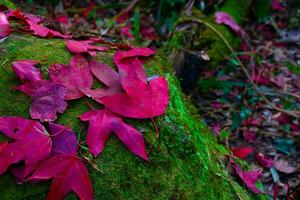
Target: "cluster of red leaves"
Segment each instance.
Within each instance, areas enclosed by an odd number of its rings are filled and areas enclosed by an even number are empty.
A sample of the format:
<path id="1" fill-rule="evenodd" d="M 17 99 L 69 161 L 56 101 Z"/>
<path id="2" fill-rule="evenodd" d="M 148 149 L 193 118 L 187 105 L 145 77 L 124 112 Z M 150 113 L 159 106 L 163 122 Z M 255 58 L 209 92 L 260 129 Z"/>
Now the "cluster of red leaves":
<path id="1" fill-rule="evenodd" d="M 138 118 L 152 118 L 163 114 L 169 101 L 168 85 L 165 77 L 147 77 L 143 64 L 143 57 L 152 56 L 156 52 L 147 48 L 134 48 L 118 44 L 112 44 L 122 49 L 130 49 L 126 51 L 118 50 L 114 57 L 114 61 L 118 69 L 118 73 L 106 65 L 94 60 L 88 60 L 84 55 L 88 54 L 92 56 L 96 56 L 96 51 L 106 51 L 108 46 L 94 46 L 93 42 L 102 43 L 100 39 L 92 39 L 85 41 L 75 41 L 66 36 L 45 27 L 41 24 L 41 19 L 35 16 L 22 13 L 18 11 L 11 11 L 6 15 L 8 18 L 13 17 L 26 23 L 33 34 L 43 37 L 58 37 L 66 39 L 66 47 L 70 52 L 75 54 L 68 65 L 58 64 L 51 65 L 49 70 L 50 80 L 45 80 L 37 66 L 39 61 L 27 60 L 21 60 L 12 63 L 13 70 L 23 84 L 14 88 L 21 91 L 32 98 L 30 109 L 30 115 L 32 119 L 37 119 L 43 122 L 49 122 L 50 135 L 39 122 L 18 117 L 0 117 L 0 131 L 10 138 L 11 142 L 0 142 L 0 174 L 4 173 L 11 165 L 24 161 L 24 166 L 19 168 L 12 167 L 11 171 L 20 182 L 54 179 L 46 199 L 61 199 L 73 190 L 81 199 L 93 199 L 93 190 L 87 169 L 77 154 L 79 144 L 73 131 L 69 128 L 52 122 L 57 119 L 57 113 L 63 113 L 67 107 L 67 101 L 78 99 L 87 95 L 106 107 L 103 109 L 90 111 L 82 114 L 79 118 L 83 121 L 88 121 L 87 144 L 91 153 L 96 157 L 103 151 L 105 143 L 111 132 L 114 132 L 130 151 L 144 160 L 148 160 L 144 138 L 135 128 L 125 123 L 121 117 Z M 92 89 L 94 76 L 106 86 L 104 88 Z M 103 42 L 107 45 L 111 44 Z"/>

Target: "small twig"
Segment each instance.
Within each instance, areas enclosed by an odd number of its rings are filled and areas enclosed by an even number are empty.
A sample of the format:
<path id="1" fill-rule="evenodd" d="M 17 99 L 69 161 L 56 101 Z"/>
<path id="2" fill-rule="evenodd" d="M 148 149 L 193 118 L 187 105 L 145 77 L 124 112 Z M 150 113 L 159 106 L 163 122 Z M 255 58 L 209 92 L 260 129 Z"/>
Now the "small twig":
<path id="1" fill-rule="evenodd" d="M 159 130 L 157 125 L 153 117 L 152 116 L 151 121 L 155 129 L 156 133 L 156 138 L 160 137 L 159 136 Z"/>

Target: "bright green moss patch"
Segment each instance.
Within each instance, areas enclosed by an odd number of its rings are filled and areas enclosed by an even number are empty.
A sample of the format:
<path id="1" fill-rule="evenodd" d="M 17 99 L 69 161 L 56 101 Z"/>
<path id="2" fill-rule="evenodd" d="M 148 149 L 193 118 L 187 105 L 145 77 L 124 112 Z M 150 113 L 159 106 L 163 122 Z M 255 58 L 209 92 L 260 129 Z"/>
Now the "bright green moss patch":
<path id="1" fill-rule="evenodd" d="M 227 151 L 217 144 L 213 137 L 197 116 L 195 108 L 190 103 L 181 93 L 177 79 L 173 75 L 172 68 L 164 58 L 157 55 L 146 64 L 146 68 L 149 75 L 164 75 L 169 82 L 170 98 L 170 103 L 165 115 L 156 118 L 160 133 L 159 138 L 155 138 L 155 131 L 150 120 L 126 120 L 144 134 L 147 146 L 150 162 L 146 162 L 131 154 L 118 139 L 112 134 L 107 143 L 104 151 L 99 158 L 95 159 L 84 149 L 79 150 L 81 155 L 91 158 L 101 171 L 97 171 L 90 166 L 89 168 L 94 187 L 95 199 L 223 199 L 250 199 L 245 190 L 233 181 L 224 167 L 224 155 Z M 52 39 L 48 40 L 35 37 L 16 34 L 12 34 L 4 43 L 0 44 L 0 112 L 0 116 L 15 115 L 29 117 L 30 99 L 20 92 L 11 90 L 12 87 L 21 84 L 11 69 L 11 62 L 16 60 L 27 59 L 42 61 L 41 67 L 47 76 L 47 67 L 52 63 L 68 63 L 71 57 L 65 48 L 63 40 Z M 44 199 L 47 192 L 50 181 L 33 185 L 29 184 L 17 185 L 11 175 L 8 172 L 0 177 L 1 200 L 36 199 Z M 79 121 L 77 116 L 89 109 L 85 102 L 90 102 L 96 107 L 102 107 L 86 97 L 81 99 L 69 102 L 68 110 L 63 114 L 59 116 L 58 122 L 70 126 L 80 137 L 81 141 L 84 141 L 87 124 Z M 102 53 L 96 58 L 111 65 L 111 59 L 112 53 Z M 72 194 L 66 199 L 76 199 L 76 195 Z"/>

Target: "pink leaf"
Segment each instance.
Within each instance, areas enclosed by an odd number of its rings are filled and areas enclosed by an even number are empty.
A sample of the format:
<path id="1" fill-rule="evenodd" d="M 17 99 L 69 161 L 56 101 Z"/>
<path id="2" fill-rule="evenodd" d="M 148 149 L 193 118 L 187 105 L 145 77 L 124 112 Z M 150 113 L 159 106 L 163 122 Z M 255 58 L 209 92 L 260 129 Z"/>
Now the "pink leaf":
<path id="1" fill-rule="evenodd" d="M 249 154 L 253 152 L 253 148 L 245 147 L 232 147 L 231 150 L 233 152 L 234 156 L 235 156 L 242 159 L 246 158 Z"/>
<path id="2" fill-rule="evenodd" d="M 96 46 L 91 44 L 95 42 L 96 41 L 90 40 L 79 41 L 71 40 L 67 40 L 66 43 L 66 45 L 68 49 L 71 53 L 76 53 L 78 54 L 83 53 L 87 53 L 91 55 L 92 56 L 96 56 L 96 51 L 104 51 L 108 49 L 108 47 L 102 46 Z"/>
<path id="3" fill-rule="evenodd" d="M 271 6 L 273 10 L 278 11 L 283 11 L 287 9 L 282 5 L 280 0 L 272 0 L 272 2 Z"/>
<path id="4" fill-rule="evenodd" d="M 93 82 L 93 78 L 89 68 L 88 63 L 85 59 L 84 57 L 79 54 L 78 54 L 74 56 L 73 57 L 70 63 L 70 66 L 66 66 L 61 64 L 54 64 L 50 66 L 49 74 L 51 79 L 54 83 L 58 83 L 62 84 L 66 87 L 67 91 L 67 95 L 65 99 L 70 100 L 79 98 L 85 95 L 80 91 L 80 88 L 88 88 L 92 87 Z"/>
<path id="5" fill-rule="evenodd" d="M 256 154 L 256 158 L 259 164 L 263 167 L 267 168 L 271 168 L 273 165 L 273 159 L 270 158 L 259 152 L 259 153 Z"/>
<path id="6" fill-rule="evenodd" d="M 56 120 L 57 116 L 56 115 L 57 112 L 62 113 L 66 110 L 67 106 L 67 104 L 64 100 L 64 96 L 65 97 L 67 92 L 65 87 L 63 85 L 59 84 L 52 84 L 54 83 L 47 85 L 40 88 L 35 93 L 32 98 L 32 103 L 30 109 L 30 114 L 33 119 L 38 119 L 43 122 L 46 121 L 52 121 Z"/>
<path id="7" fill-rule="evenodd" d="M 255 140 L 256 136 L 256 133 L 252 131 L 248 130 L 245 130 L 243 133 L 243 135 L 245 139 L 247 142 L 251 142 Z"/>
<path id="8" fill-rule="evenodd" d="M 132 33 L 131 32 L 131 27 L 127 26 L 125 26 L 121 28 L 120 33 L 125 36 L 129 39 L 133 39 L 134 37 Z"/>
<path id="9" fill-rule="evenodd" d="M 46 131 L 43 126 L 39 123 L 35 121 L 26 119 L 21 117 L 0 117 L 0 131 L 6 136 L 12 139 L 12 142 L 10 142 L 1 150 L 0 159 L 0 174 L 2 174 L 7 170 L 10 165 L 20 163 L 18 162 L 24 161 L 24 166 L 13 170 L 14 174 L 19 178 L 17 179 L 23 180 L 29 175 L 30 175 L 40 162 L 47 158 L 50 152 L 52 143 Z"/>
<path id="10" fill-rule="evenodd" d="M 224 24 L 228 26 L 234 31 L 237 33 L 238 33 L 240 32 L 240 28 L 238 24 L 235 21 L 228 13 L 224 12 L 216 12 L 215 15 L 215 22 L 219 24 Z"/>
<path id="11" fill-rule="evenodd" d="M 235 166 L 234 167 L 236 172 L 245 184 L 250 190 L 256 194 L 262 193 L 262 191 L 254 184 L 262 177 L 262 173 L 261 170 L 249 171 L 242 171 L 242 170 L 239 165 L 235 164 Z"/>
<path id="12" fill-rule="evenodd" d="M 94 156 L 98 156 L 104 149 L 105 143 L 111 132 L 114 132 L 118 138 L 122 141 L 131 152 L 144 159 L 148 161 L 148 157 L 146 151 L 146 147 L 144 141 L 143 135 L 131 126 L 127 124 L 119 117 L 115 115 L 106 109 L 104 110 L 96 110 L 82 114 L 79 118 L 83 121 L 89 121 L 89 126 L 87 136 L 87 143 L 91 152 Z"/>
<path id="13" fill-rule="evenodd" d="M 10 33 L 11 32 L 9 23 L 6 16 L 3 12 L 0 12 L 0 39 L 7 37 Z"/>
<path id="14" fill-rule="evenodd" d="M 31 81 L 38 81 L 43 79 L 40 70 L 35 67 L 36 64 L 38 64 L 38 62 L 33 60 L 22 60 L 18 61 L 12 62 L 13 69 L 16 74 L 20 79 L 20 80 L 24 82 Z"/>

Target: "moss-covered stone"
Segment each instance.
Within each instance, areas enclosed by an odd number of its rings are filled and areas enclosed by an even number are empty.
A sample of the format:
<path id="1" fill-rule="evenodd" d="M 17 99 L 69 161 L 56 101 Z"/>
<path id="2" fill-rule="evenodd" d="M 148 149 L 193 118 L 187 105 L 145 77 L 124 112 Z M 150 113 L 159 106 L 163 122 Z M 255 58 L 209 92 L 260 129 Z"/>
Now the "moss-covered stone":
<path id="1" fill-rule="evenodd" d="M 87 151 L 83 149 L 79 153 L 90 158 L 99 167 L 100 171 L 89 168 L 95 191 L 95 199 L 231 199 L 250 199 L 245 190 L 232 180 L 224 167 L 223 159 L 226 151 L 222 146 L 218 145 L 206 127 L 196 115 L 196 110 L 182 94 L 179 88 L 177 79 L 174 77 L 172 68 L 163 57 L 157 55 L 146 64 L 148 75 L 165 75 L 169 83 L 170 95 L 170 103 L 165 115 L 156 118 L 160 133 L 159 137 L 155 138 L 155 131 L 150 120 L 127 120 L 144 134 L 151 162 L 146 162 L 131 154 L 117 138 L 111 135 L 105 149 L 99 158 L 93 159 Z M 29 118 L 30 98 L 18 91 L 10 89 L 21 83 L 11 69 L 11 62 L 16 60 L 31 59 L 40 61 L 44 75 L 47 75 L 47 68 L 52 63 L 68 63 L 71 56 L 65 48 L 63 40 L 53 39 L 48 40 L 26 35 L 13 34 L 0 45 L 0 116 L 15 115 Z M 0 176 L 1 200 L 38 199 L 45 199 L 50 181 L 37 184 L 29 184 L 17 185 L 10 173 Z M 71 127 L 77 133 L 81 141 L 84 141 L 86 130 L 86 124 L 79 121 L 77 116 L 89 109 L 85 101 L 91 102 L 97 107 L 90 99 L 85 98 L 78 100 L 70 101 L 67 111 L 59 117 L 58 122 Z M 112 52 L 98 54 L 97 59 L 112 65 L 111 59 Z M 67 199 L 75 199 L 76 195 L 70 194 Z M 1 136 L 1 140 L 6 139 Z"/>

